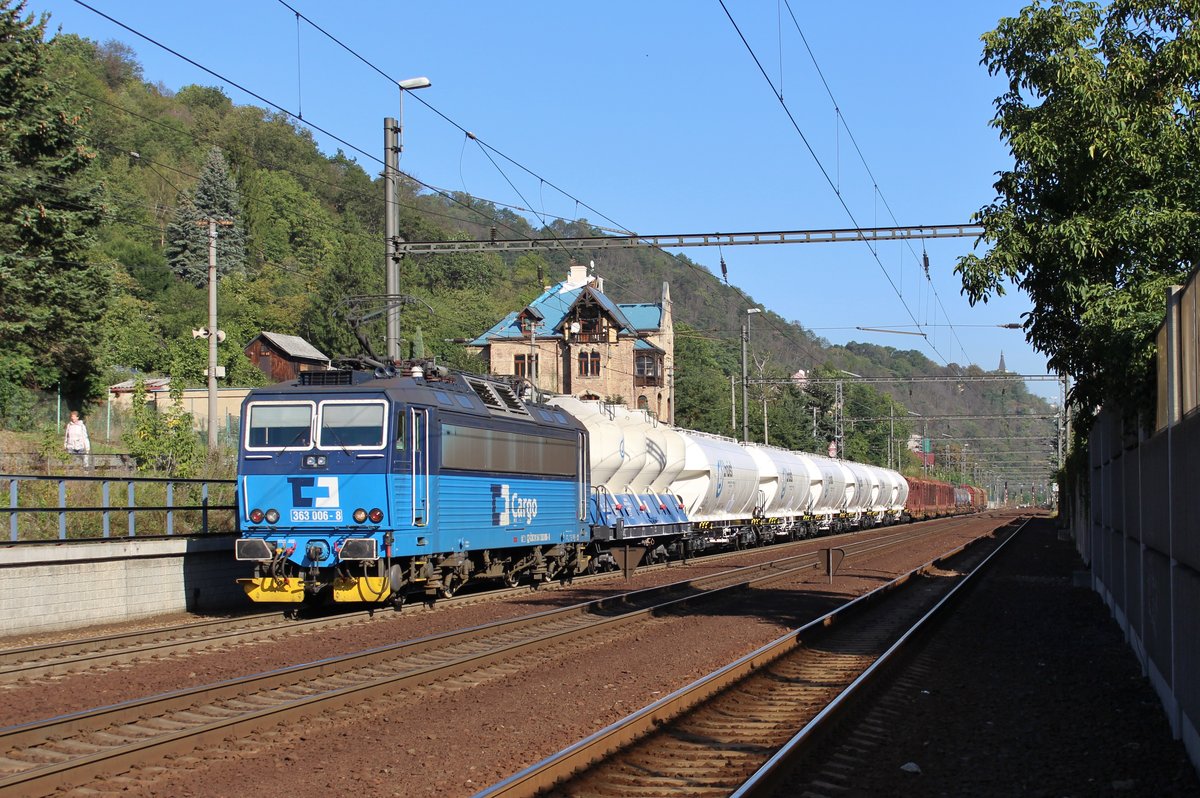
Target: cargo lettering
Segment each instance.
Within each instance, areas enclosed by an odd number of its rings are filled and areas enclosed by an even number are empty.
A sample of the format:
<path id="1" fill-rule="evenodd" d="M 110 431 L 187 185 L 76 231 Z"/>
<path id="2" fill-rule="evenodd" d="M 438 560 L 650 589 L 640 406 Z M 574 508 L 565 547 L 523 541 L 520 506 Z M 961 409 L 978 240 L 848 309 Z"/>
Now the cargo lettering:
<path id="1" fill-rule="evenodd" d="M 533 497 L 525 497 L 511 491 L 509 484 L 493 484 L 491 488 L 492 498 L 493 524 L 499 526 L 507 526 L 516 522 L 531 523 L 538 513 L 538 500 Z"/>

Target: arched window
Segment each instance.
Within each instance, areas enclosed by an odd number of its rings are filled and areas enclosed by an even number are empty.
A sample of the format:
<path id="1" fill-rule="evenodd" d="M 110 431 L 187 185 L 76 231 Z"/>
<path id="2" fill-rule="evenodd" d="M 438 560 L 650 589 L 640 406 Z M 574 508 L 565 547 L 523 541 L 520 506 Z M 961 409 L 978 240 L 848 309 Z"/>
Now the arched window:
<path id="1" fill-rule="evenodd" d="M 644 395 L 639 395 L 637 401 L 637 408 L 641 410 L 649 410 L 649 403 L 648 398 Z"/>
<path id="2" fill-rule="evenodd" d="M 578 367 L 580 376 L 599 376 L 600 370 L 600 354 L 596 351 L 589 352 L 581 351 L 578 356 Z"/>

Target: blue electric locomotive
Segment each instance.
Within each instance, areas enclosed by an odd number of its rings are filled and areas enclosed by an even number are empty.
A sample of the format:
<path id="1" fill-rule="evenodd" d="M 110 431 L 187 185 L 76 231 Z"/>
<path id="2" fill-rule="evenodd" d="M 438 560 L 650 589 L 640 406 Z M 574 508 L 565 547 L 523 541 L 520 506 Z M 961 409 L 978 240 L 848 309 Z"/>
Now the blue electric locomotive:
<path id="1" fill-rule="evenodd" d="M 235 546 L 237 559 L 256 563 L 253 577 L 240 580 L 250 599 L 261 602 L 299 602 L 308 599 L 348 602 L 400 602 L 413 593 L 428 598 L 450 595 L 471 578 L 492 577 L 514 584 L 525 578 L 537 581 L 586 569 L 589 563 L 587 434 L 581 424 L 558 408 L 525 402 L 505 383 L 430 366 L 415 366 L 409 373 L 340 371 L 302 373 L 297 381 L 252 391 L 243 404 L 238 488 L 241 535 Z"/>

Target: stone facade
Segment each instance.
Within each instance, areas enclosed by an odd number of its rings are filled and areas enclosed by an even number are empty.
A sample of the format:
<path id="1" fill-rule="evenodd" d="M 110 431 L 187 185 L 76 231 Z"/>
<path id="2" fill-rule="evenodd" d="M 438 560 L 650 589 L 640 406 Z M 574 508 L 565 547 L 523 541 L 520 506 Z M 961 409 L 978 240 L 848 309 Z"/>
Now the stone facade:
<path id="1" fill-rule="evenodd" d="M 673 421 L 674 334 L 669 287 L 664 282 L 661 303 L 616 305 L 603 294 L 603 281 L 587 274 L 587 268 L 573 265 L 566 281 L 550 287 L 527 307 L 509 316 L 475 341 L 493 374 L 528 377 L 530 360 L 536 364 L 533 381 L 540 390 L 582 398 L 618 401 L 630 407 L 647 409 L 668 422 Z"/>

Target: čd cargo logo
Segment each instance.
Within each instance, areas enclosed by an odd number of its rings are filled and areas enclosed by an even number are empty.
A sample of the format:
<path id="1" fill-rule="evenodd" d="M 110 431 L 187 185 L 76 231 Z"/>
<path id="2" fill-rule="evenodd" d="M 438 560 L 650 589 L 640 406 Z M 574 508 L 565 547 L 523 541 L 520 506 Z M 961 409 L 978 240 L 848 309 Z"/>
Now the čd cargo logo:
<path id="1" fill-rule="evenodd" d="M 324 476 L 322 477 L 290 477 L 287 481 L 291 484 L 292 491 L 293 507 L 300 508 L 336 508 L 340 506 L 339 485 L 337 477 Z"/>
<path id="2" fill-rule="evenodd" d="M 493 525 L 502 526 L 507 526 L 516 522 L 530 523 L 538 515 L 538 504 L 536 498 L 528 498 L 511 491 L 509 484 L 493 484 L 491 488 Z"/>

